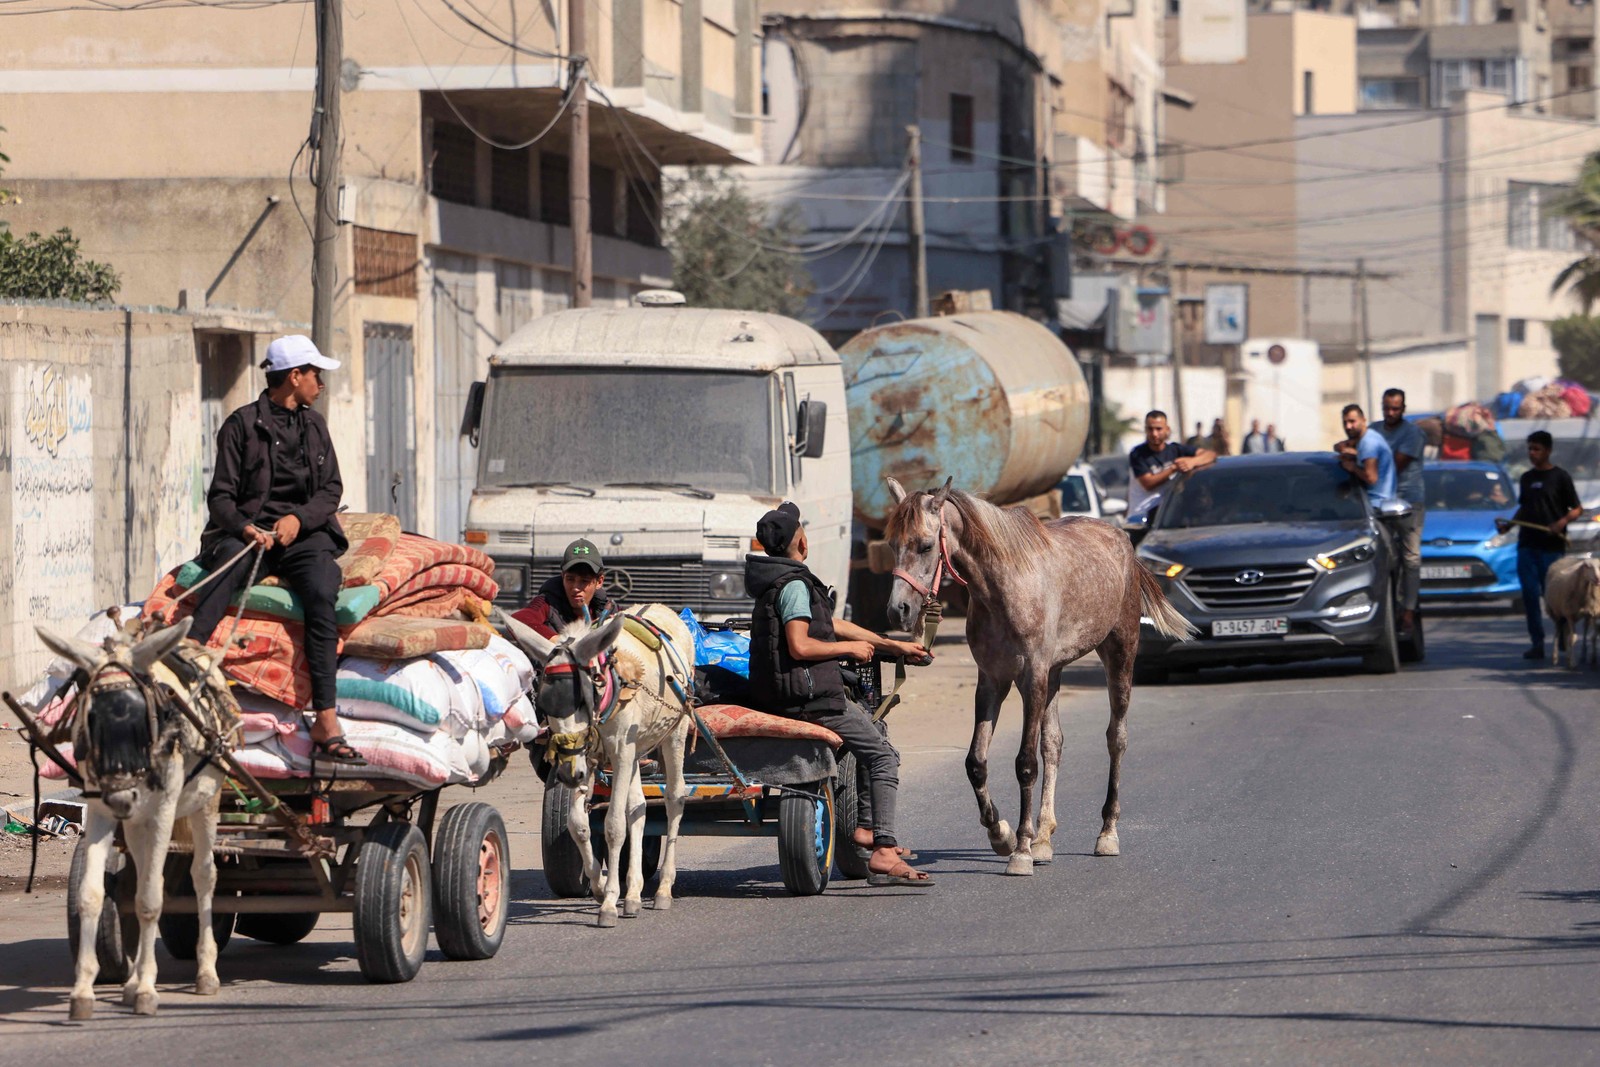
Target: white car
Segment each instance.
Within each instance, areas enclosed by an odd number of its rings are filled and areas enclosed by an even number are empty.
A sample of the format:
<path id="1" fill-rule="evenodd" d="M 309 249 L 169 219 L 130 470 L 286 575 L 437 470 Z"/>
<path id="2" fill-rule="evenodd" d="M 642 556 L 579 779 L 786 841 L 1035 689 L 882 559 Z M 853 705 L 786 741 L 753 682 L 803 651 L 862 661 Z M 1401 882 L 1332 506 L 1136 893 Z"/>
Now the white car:
<path id="1" fill-rule="evenodd" d="M 1061 511 L 1063 515 L 1085 515 L 1095 518 L 1111 518 L 1124 514 L 1127 510 L 1127 501 L 1121 498 L 1109 495 L 1091 466 L 1084 463 L 1077 463 L 1070 468 L 1065 477 L 1057 486 L 1061 496 Z"/>

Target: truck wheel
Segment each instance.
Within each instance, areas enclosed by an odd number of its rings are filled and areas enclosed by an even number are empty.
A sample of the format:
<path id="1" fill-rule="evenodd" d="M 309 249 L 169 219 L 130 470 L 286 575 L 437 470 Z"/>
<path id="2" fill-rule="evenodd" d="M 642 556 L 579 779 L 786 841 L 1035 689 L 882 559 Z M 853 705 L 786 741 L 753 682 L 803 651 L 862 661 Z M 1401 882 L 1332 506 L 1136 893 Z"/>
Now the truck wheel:
<path id="1" fill-rule="evenodd" d="M 784 791 L 779 798 L 779 815 L 778 840 L 781 877 L 790 894 L 800 896 L 821 894 L 828 885 L 834 858 L 835 808 L 832 781 L 826 779 L 796 787 L 804 792 Z"/>
<path id="2" fill-rule="evenodd" d="M 188 961 L 196 959 L 199 935 L 198 914 L 170 914 L 164 911 L 157 921 L 163 944 L 174 959 Z M 168 854 L 164 867 L 164 894 L 165 898 L 180 897 L 194 898 L 194 888 L 190 868 L 191 856 L 184 854 Z M 212 927 L 218 953 L 226 947 L 235 929 L 235 914 L 213 911 Z M 214 901 L 224 895 L 219 892 L 214 895 Z"/>
<path id="3" fill-rule="evenodd" d="M 859 799 L 866 786 L 854 755 L 846 752 L 837 762 L 835 806 L 835 839 L 834 860 L 841 876 L 847 879 L 864 879 L 868 876 L 867 852 L 854 842 L 853 835 L 859 823 Z"/>
<path id="4" fill-rule="evenodd" d="M 497 810 L 488 804 L 476 802 L 453 806 L 444 816 L 434 837 L 433 889 L 436 904 L 435 937 L 443 954 L 449 959 L 472 960 L 493 958 L 505 936 L 510 893 L 510 869 L 508 839 L 503 820 Z"/>
<path id="5" fill-rule="evenodd" d="M 546 787 L 543 798 L 541 826 L 541 853 L 544 874 L 552 892 L 559 898 L 581 898 L 589 895 L 589 885 L 576 843 L 572 837 L 568 825 L 568 817 L 576 795 L 571 788 L 558 782 L 550 782 Z"/>
<path id="6" fill-rule="evenodd" d="M 359 968 L 368 981 L 387 983 L 408 982 L 419 972 L 426 952 L 431 916 L 431 883 L 426 840 L 418 827 L 406 822 L 390 822 L 366 832 L 358 854 L 355 881 L 353 922 Z"/>
<path id="7" fill-rule="evenodd" d="M 129 951 L 138 945 L 138 921 L 135 915 L 119 915 L 119 902 L 124 899 L 132 901 L 136 887 L 134 863 L 126 854 L 114 848 L 108 857 L 104 880 L 104 899 L 95 938 L 95 944 L 99 965 L 97 983 L 120 984 L 126 981 L 130 971 Z M 69 951 L 75 968 L 80 945 L 81 889 L 88 841 L 80 837 L 71 859 L 68 878 L 67 913 Z"/>
<path id="8" fill-rule="evenodd" d="M 299 943 L 314 930 L 320 918 L 320 912 L 304 912 L 300 913 L 277 913 L 239 914 L 235 926 L 235 933 L 263 942 L 285 946 Z"/>
<path id="9" fill-rule="evenodd" d="M 1376 646 L 1362 657 L 1362 666 L 1367 673 L 1380 674 L 1393 674 L 1399 670 L 1400 658 L 1396 635 L 1394 604 L 1391 587 L 1386 582 L 1380 602 L 1383 622 L 1382 633 Z"/>

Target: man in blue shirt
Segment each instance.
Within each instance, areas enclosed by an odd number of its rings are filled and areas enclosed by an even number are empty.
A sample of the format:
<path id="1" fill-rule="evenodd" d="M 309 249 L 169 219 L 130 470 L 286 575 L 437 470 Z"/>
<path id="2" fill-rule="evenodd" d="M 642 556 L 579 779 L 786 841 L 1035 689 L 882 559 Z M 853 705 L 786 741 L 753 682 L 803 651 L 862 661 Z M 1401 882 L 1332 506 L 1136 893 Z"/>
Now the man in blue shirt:
<path id="1" fill-rule="evenodd" d="M 1417 425 L 1405 419 L 1406 398 L 1403 390 L 1392 388 L 1384 392 L 1382 398 L 1383 420 L 1372 428 L 1389 443 L 1396 471 L 1396 492 L 1399 498 L 1411 505 L 1411 513 L 1395 525 L 1403 561 L 1401 631 L 1408 632 L 1413 628 L 1420 590 L 1421 544 L 1425 512 L 1425 498 L 1423 476 L 1425 437 Z"/>
<path id="2" fill-rule="evenodd" d="M 1336 443 L 1335 451 L 1339 454 L 1341 465 L 1357 481 L 1366 487 L 1370 502 L 1374 507 L 1396 496 L 1395 463 L 1393 453 L 1384 438 L 1370 427 L 1363 410 L 1358 404 L 1351 403 L 1342 408 L 1342 418 L 1347 440 Z"/>

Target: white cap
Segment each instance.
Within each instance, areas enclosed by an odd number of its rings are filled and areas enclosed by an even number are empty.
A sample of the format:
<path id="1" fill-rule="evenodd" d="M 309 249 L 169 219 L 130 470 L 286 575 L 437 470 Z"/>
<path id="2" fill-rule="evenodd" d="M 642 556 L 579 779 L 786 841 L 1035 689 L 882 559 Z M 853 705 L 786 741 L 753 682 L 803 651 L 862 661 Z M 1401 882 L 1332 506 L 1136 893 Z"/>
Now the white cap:
<path id="1" fill-rule="evenodd" d="M 322 355 L 310 339 L 302 335 L 288 335 L 276 339 L 269 344 L 263 368 L 268 372 L 291 370 L 309 365 L 324 370 L 338 370 L 341 365 L 340 361 Z"/>

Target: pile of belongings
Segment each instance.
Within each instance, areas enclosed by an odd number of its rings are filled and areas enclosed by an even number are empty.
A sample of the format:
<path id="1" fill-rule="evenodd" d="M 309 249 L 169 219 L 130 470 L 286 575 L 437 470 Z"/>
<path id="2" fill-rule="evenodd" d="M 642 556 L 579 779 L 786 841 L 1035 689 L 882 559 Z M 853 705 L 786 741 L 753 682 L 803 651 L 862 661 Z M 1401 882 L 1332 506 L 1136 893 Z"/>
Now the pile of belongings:
<path id="1" fill-rule="evenodd" d="M 343 581 L 335 612 L 340 633 L 336 704 L 342 730 L 368 766 L 338 769 L 339 775 L 395 779 L 423 788 L 478 781 L 489 769 L 493 748 L 510 740 L 531 741 L 538 730 L 529 696 L 535 673 L 525 653 L 499 635 L 487 621 L 490 602 L 497 593 L 491 558 L 478 550 L 404 533 L 394 515 L 348 514 L 340 517 L 351 547 L 338 561 Z M 309 729 L 310 677 L 303 647 L 303 617 L 297 596 L 274 578 L 241 593 L 244 609 L 222 667 L 241 710 L 241 736 L 235 739 L 234 757 L 260 780 L 309 777 L 313 764 Z M 206 574 L 192 561 L 166 575 L 136 614 L 168 625 L 184 618 L 193 607 L 182 595 Z M 231 610 L 213 636 L 221 642 L 235 626 Z M 335 769 L 325 760 L 315 764 L 319 777 Z"/>
<path id="2" fill-rule="evenodd" d="M 1430 443 L 1439 446 L 1439 458 L 1450 460 L 1474 460 L 1501 461 L 1505 454 L 1505 444 L 1499 434 L 1495 415 L 1486 405 L 1468 401 L 1446 411 L 1441 419 L 1418 421 Z"/>
<path id="3" fill-rule="evenodd" d="M 1597 398 L 1580 383 L 1567 379 L 1537 376 L 1520 380 L 1509 390 L 1498 395 L 1493 402 L 1494 413 L 1501 418 L 1545 419 L 1562 418 L 1587 418 L 1596 411 Z"/>

